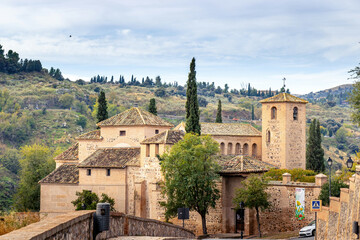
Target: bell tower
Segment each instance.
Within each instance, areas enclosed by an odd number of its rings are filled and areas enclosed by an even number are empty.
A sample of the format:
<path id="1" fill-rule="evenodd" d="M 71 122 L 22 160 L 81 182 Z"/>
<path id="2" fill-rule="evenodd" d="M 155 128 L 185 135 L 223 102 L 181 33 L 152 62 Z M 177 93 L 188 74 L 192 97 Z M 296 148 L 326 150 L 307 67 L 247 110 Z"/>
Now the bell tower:
<path id="1" fill-rule="evenodd" d="M 294 168 L 300 168 L 305 169 L 306 163 L 306 107 L 307 101 L 284 92 L 283 92 L 275 96 L 260 101 L 262 104 L 262 160 L 281 168 L 293 169 Z"/>

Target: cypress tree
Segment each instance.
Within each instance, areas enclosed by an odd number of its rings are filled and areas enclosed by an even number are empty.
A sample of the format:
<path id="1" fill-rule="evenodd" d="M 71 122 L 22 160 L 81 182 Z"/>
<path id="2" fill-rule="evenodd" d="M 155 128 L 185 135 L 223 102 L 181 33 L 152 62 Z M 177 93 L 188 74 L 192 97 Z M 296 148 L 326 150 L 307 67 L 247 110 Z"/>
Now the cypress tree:
<path id="1" fill-rule="evenodd" d="M 324 159 L 324 151 L 321 145 L 321 139 L 320 124 L 318 120 L 314 119 L 310 124 L 308 141 L 306 151 L 306 169 L 308 169 L 313 170 L 317 172 L 321 172 L 325 170 Z"/>
<path id="2" fill-rule="evenodd" d="M 148 109 L 149 112 L 157 116 L 157 113 L 156 102 L 154 98 L 153 98 L 151 99 L 150 100 L 150 101 Z"/>
<path id="3" fill-rule="evenodd" d="M 218 100 L 218 105 L 217 112 L 216 121 L 214 122 L 218 123 L 222 123 L 222 111 L 221 100 Z"/>
<path id="4" fill-rule="evenodd" d="M 97 122 L 100 122 L 107 119 L 108 117 L 107 107 L 107 103 L 104 91 L 101 91 L 98 98 L 98 102 L 97 117 Z"/>
<path id="5" fill-rule="evenodd" d="M 199 111 L 199 106 L 197 96 L 196 72 L 195 69 L 195 58 L 193 58 L 190 65 L 190 71 L 188 77 L 187 86 L 187 90 L 186 95 L 187 93 L 186 110 L 186 132 L 190 132 L 201 135 L 200 134 L 200 124 L 199 120 L 200 116 Z"/>
<path id="6" fill-rule="evenodd" d="M 251 108 L 251 119 L 254 120 L 255 120 L 254 107 L 254 105 L 252 105 Z"/>

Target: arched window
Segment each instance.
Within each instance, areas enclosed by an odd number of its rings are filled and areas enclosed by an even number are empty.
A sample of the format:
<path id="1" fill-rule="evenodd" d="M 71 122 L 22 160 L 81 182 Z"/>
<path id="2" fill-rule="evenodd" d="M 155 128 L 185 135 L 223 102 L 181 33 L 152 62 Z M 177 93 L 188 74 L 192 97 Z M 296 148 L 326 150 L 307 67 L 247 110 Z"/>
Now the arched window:
<path id="1" fill-rule="evenodd" d="M 159 153 L 159 144 L 155 144 L 155 155 L 158 155 Z"/>
<path id="2" fill-rule="evenodd" d="M 150 144 L 146 144 L 146 157 L 150 157 Z"/>
<path id="3" fill-rule="evenodd" d="M 271 139 L 271 135 L 270 130 L 267 130 L 266 135 L 266 143 L 268 143 L 269 144 Z"/>
<path id="4" fill-rule="evenodd" d="M 276 107 L 272 107 L 271 110 L 271 119 L 275 119 L 276 121 L 277 115 L 277 111 Z"/>
<path id="5" fill-rule="evenodd" d="M 293 120 L 298 120 L 298 109 L 299 108 L 295 107 L 293 109 Z"/>
<path id="6" fill-rule="evenodd" d="M 235 154 L 238 155 L 241 153 L 241 147 L 240 143 L 236 143 L 235 148 Z"/>
<path id="7" fill-rule="evenodd" d="M 232 143 L 228 143 L 228 145 L 227 154 L 230 155 L 232 154 Z"/>
<path id="8" fill-rule="evenodd" d="M 222 142 L 220 145 L 221 154 L 224 155 L 225 155 L 225 144 Z"/>
<path id="9" fill-rule="evenodd" d="M 249 153 L 249 147 L 247 143 L 246 142 L 243 146 L 243 153 L 244 155 L 248 155 Z"/>
<path id="10" fill-rule="evenodd" d="M 257 144 L 254 143 L 252 146 L 252 156 L 255 157 L 257 156 Z"/>

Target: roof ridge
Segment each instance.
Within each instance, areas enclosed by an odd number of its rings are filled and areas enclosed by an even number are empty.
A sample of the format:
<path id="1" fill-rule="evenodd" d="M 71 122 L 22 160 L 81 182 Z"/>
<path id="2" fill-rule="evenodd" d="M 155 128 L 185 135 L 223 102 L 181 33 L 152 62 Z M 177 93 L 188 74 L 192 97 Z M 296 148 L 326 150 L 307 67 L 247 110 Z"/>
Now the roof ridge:
<path id="1" fill-rule="evenodd" d="M 135 107 L 135 108 L 138 112 L 144 124 L 145 126 L 146 124 L 146 123 L 141 113 L 139 108 Z"/>
<path id="2" fill-rule="evenodd" d="M 164 140 L 164 144 L 166 144 L 168 136 L 169 129 L 168 131 L 167 129 L 165 135 Z"/>

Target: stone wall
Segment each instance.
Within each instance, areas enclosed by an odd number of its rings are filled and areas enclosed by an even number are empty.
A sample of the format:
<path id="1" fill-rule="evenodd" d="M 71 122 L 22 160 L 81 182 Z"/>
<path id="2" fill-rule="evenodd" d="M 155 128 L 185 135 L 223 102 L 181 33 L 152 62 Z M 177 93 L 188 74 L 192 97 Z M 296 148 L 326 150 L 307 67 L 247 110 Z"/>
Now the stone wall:
<path id="1" fill-rule="evenodd" d="M 78 212 L 73 212 L 51 218 L 50 217 L 38 222 L 4 235 L 0 236 L 0 240 L 11 239 L 15 240 L 34 239 L 93 239 L 92 233 L 93 231 L 93 215 L 94 211 L 76 211 Z M 179 226 L 150 219 L 145 219 L 120 213 L 111 213 L 110 226 L 110 230 L 105 232 L 100 233 L 96 239 L 106 239 L 119 236 L 148 236 L 173 237 L 194 238 L 195 235 L 190 231 Z"/>
<path id="2" fill-rule="evenodd" d="M 318 213 L 317 222 L 317 238 L 322 240 L 333 239 L 339 240 L 342 239 L 357 239 L 355 234 L 352 233 L 353 221 L 360 222 L 360 201 L 359 197 L 360 191 L 360 166 L 356 166 L 356 173 L 350 180 L 349 189 L 345 188 L 341 189 L 340 197 L 330 197 L 330 207 L 323 207 L 321 212 Z"/>

